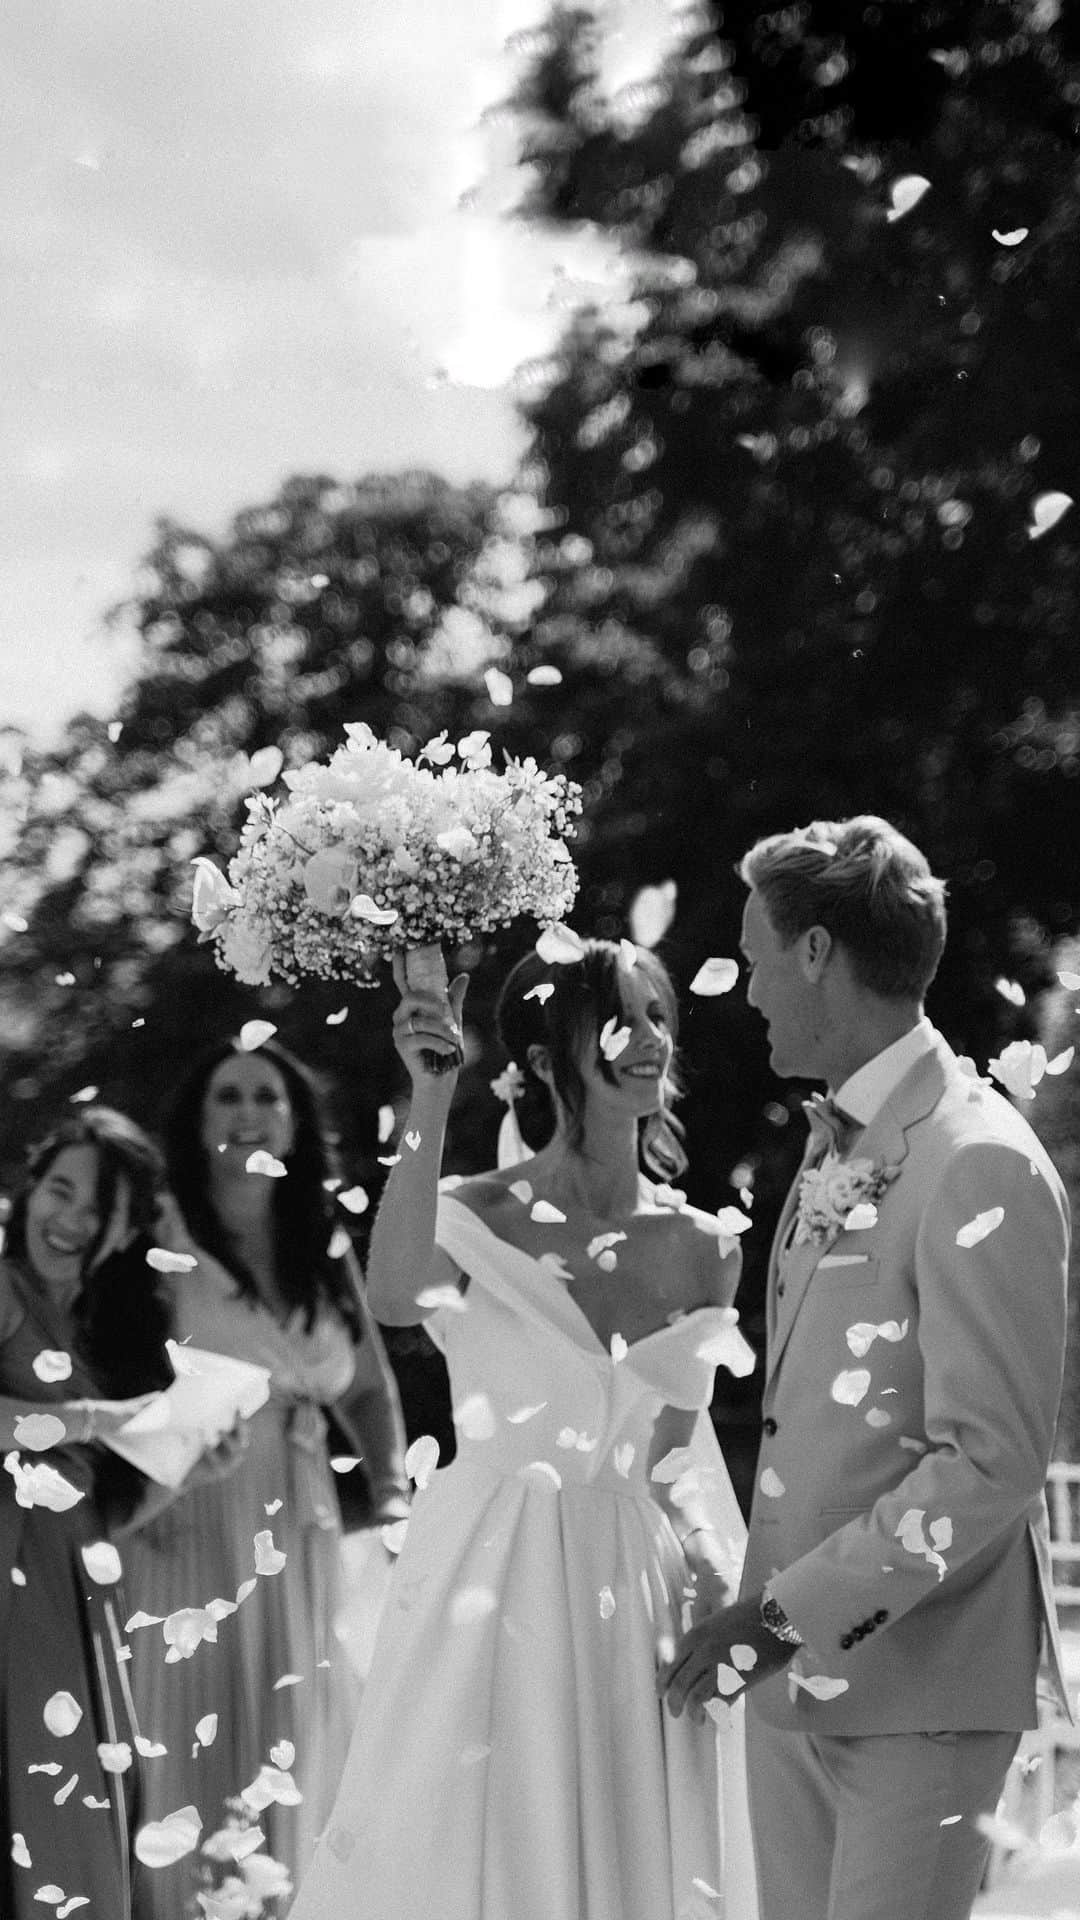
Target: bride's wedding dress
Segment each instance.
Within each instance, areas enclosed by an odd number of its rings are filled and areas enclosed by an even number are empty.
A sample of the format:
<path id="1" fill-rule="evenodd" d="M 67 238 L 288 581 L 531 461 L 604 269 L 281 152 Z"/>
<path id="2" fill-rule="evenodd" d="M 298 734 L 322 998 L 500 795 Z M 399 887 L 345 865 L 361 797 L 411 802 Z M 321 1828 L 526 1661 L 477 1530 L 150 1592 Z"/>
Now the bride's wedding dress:
<path id="1" fill-rule="evenodd" d="M 605 1349 L 576 1302 L 542 1262 L 495 1236 L 446 1181 L 440 1197 L 437 1241 L 471 1279 L 466 1295 L 450 1297 L 425 1323 L 448 1359 L 458 1438 L 457 1457 L 417 1497 L 400 1554 L 338 1799 L 289 1920 L 735 1920 L 757 1920 L 739 1709 L 724 1728 L 673 1718 L 656 1694 L 656 1674 L 681 1630 L 687 1574 L 681 1547 L 648 1477 L 653 1425 L 665 1405 L 698 1411 L 692 1455 L 718 1536 L 731 1551 L 733 1589 L 746 1533 L 707 1414 L 715 1366 L 735 1333 L 725 1309 L 701 1307 L 633 1344 L 618 1359 Z"/>

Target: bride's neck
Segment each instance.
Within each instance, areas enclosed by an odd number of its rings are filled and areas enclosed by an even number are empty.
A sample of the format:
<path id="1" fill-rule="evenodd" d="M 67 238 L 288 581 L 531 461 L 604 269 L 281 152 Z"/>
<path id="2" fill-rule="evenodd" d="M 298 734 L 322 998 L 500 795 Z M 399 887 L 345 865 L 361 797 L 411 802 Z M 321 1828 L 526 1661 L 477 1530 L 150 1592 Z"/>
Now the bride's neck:
<path id="1" fill-rule="evenodd" d="M 602 1218 L 616 1218 L 632 1214 L 637 1208 L 641 1190 L 636 1124 L 625 1130 L 616 1128 L 587 1135 L 580 1146 L 573 1145 L 561 1127 L 542 1155 L 543 1172 L 554 1200 L 567 1202 Z"/>

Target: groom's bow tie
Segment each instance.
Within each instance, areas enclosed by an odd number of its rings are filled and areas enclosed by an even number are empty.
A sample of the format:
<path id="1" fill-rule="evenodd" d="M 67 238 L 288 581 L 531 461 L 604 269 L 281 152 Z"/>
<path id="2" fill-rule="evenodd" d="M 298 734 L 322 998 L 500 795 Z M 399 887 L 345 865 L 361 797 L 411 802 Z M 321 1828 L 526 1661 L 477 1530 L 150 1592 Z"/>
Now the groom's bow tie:
<path id="1" fill-rule="evenodd" d="M 815 1093 L 804 1104 L 816 1156 L 823 1156 L 831 1147 L 840 1157 L 844 1154 L 854 1135 L 861 1130 L 861 1123 L 839 1106 L 832 1097 Z"/>

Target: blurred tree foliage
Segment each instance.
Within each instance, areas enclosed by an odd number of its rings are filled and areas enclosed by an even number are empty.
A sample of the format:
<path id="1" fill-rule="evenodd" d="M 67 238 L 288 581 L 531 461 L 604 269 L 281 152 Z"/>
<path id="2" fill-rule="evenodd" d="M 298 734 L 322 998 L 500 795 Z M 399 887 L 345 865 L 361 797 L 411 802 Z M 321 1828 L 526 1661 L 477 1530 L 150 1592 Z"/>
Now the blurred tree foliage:
<path id="1" fill-rule="evenodd" d="M 377 1182 L 376 1110 L 397 1085 L 381 993 L 245 991 L 216 973 L 187 926 L 190 857 L 232 851 L 254 751 L 278 744 L 290 763 L 327 752 L 344 721 L 362 718 L 406 747 L 440 729 L 491 728 L 496 745 L 560 766 L 585 786 L 578 926 L 617 936 L 643 883 L 675 880 L 679 907 L 664 949 L 683 988 L 704 955 L 733 952 L 743 895 L 732 865 L 756 834 L 813 817 L 881 810 L 912 833 L 951 882 L 953 934 L 931 1008 L 953 1041 L 982 1064 L 1003 1039 L 1034 1032 L 1054 944 L 1080 920 L 1080 715 L 1074 659 L 1080 587 L 1080 508 L 1054 517 L 1046 496 L 1078 494 L 1080 362 L 1080 19 L 1053 0 L 801 0 L 775 9 L 736 3 L 686 8 L 655 75 L 605 93 L 597 14 L 559 6 L 545 29 L 519 38 L 521 84 L 496 110 L 520 133 L 519 217 L 595 244 L 596 282 L 566 286 L 576 309 L 549 361 L 522 369 L 516 394 L 532 440 L 513 487 L 455 489 L 425 473 L 364 480 L 296 479 L 217 542 L 163 522 L 133 599 L 145 658 L 111 729 L 80 720 L 56 752 L 6 756 L 5 938 L 0 946 L 0 1046 L 12 1102 L 0 1123 L 0 1159 L 85 1082 L 147 1119 L 198 1040 L 259 1011 L 351 1093 L 343 1140 L 358 1178 Z M 799 1091 L 770 1080 L 759 1026 L 738 995 L 688 1003 L 690 1197 L 713 1207 L 754 1186 L 743 1305 L 754 1334 L 771 1219 L 800 1142 Z M 452 1152 L 461 1170 L 491 1160 L 491 998 L 513 940 L 470 953 L 472 1045 Z M 752 1458 L 753 1382 L 726 1398 Z M 1024 986 L 1021 1008 L 994 988 L 1001 975 Z"/>

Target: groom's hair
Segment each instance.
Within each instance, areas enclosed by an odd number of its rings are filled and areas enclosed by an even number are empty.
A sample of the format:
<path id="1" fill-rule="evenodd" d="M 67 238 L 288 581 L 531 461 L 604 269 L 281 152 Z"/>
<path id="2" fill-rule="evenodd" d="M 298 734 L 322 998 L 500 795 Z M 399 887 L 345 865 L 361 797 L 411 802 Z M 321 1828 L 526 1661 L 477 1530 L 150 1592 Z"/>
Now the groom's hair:
<path id="1" fill-rule="evenodd" d="M 886 999 L 922 998 L 937 970 L 946 937 L 945 883 L 934 877 L 924 854 L 889 822 L 875 815 L 863 815 L 839 822 L 815 821 L 805 828 L 772 835 L 758 841 L 741 860 L 738 871 L 746 884 L 758 892 L 772 925 L 783 944 L 789 945 L 811 926 L 823 926 L 848 953 L 854 975 L 862 986 Z"/>

